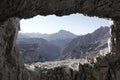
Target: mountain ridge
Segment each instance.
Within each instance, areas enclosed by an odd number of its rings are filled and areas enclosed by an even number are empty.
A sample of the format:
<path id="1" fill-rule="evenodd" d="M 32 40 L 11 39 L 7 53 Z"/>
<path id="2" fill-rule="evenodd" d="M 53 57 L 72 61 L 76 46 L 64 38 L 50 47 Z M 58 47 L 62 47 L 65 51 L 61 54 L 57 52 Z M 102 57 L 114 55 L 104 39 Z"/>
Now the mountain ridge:
<path id="1" fill-rule="evenodd" d="M 21 35 L 24 35 L 23 38 L 41 38 L 45 39 L 49 41 L 55 40 L 58 39 L 67 39 L 65 38 L 69 39 L 73 38 L 72 39 L 78 36 L 73 33 L 72 32 L 61 29 L 61 30 L 58 31 L 58 32 L 50 34 L 34 33 L 24 33 L 20 32 L 18 36 L 18 38 L 22 38 Z M 26 37 L 24 37 L 24 36 L 25 36 Z M 27 37 L 27 36 L 28 36 L 29 37 Z"/>
<path id="2" fill-rule="evenodd" d="M 61 30 L 58 31 L 58 32 L 50 34 L 46 34 L 36 33 L 19 33 L 18 35 L 18 39 L 25 38 L 42 38 L 57 46 L 61 48 L 65 46 L 67 44 L 73 39 L 77 37 L 78 36 L 72 33 L 72 32 L 61 29 Z"/>
<path id="3" fill-rule="evenodd" d="M 87 54 L 87 52 L 91 53 L 90 52 L 89 48 L 91 48 L 95 51 L 100 50 L 99 47 L 99 45 L 104 44 L 101 46 L 101 48 L 102 50 L 105 46 L 106 49 L 107 45 L 107 41 L 110 36 L 109 31 L 109 27 L 101 27 L 99 28 L 93 32 L 91 33 L 89 33 L 85 35 L 80 36 L 74 39 L 62 50 L 61 55 L 61 59 L 72 58 L 77 58 L 77 59 L 85 56 L 82 56 L 82 54 Z M 94 50 L 97 48 L 95 47 L 97 47 L 99 48 L 97 50 Z M 104 40 L 105 40 L 103 44 L 102 42 Z"/>

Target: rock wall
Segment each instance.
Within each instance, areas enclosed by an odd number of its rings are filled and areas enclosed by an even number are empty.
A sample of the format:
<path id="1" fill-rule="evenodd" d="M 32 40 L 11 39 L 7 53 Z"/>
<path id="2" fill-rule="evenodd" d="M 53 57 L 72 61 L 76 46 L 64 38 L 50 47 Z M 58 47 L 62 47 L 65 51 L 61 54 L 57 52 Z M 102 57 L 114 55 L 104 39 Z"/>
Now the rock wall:
<path id="1" fill-rule="evenodd" d="M 0 80 L 119 80 L 120 78 L 120 54 L 119 56 L 120 49 L 119 51 L 120 45 L 120 39 L 119 41 L 120 35 L 120 20 L 119 22 L 120 14 L 120 9 L 119 11 L 120 5 L 120 0 L 1 0 L 0 3 Z M 107 18 L 112 18 L 114 21 L 114 25 L 111 26 L 111 54 L 108 54 L 104 57 L 98 57 L 96 63 L 83 64 L 79 64 L 79 69 L 80 70 L 76 71 L 69 67 L 64 66 L 60 66 L 55 68 L 49 69 L 43 68 L 42 70 L 38 65 L 34 68 L 29 70 L 25 67 L 23 62 L 18 53 L 20 53 L 19 52 L 16 46 L 16 39 L 20 26 L 19 20 L 22 18 L 29 18 L 39 14 L 41 15 L 45 15 L 54 14 L 58 16 L 67 15 L 73 13 L 81 13 L 85 15 L 102 17 Z M 12 17 L 20 17 L 18 18 L 10 18 Z"/>
<path id="2" fill-rule="evenodd" d="M 18 30 L 19 32 L 19 28 L 20 24 L 19 23 L 20 19 L 16 18 L 11 18 L 4 22 L 0 22 L 0 80 L 12 80 L 11 76 L 18 75 L 19 75 L 19 72 L 15 72 L 19 69 L 21 62 L 18 62 L 21 60 L 19 60 L 17 48 L 15 44 L 16 40 L 15 42 L 17 35 Z M 14 80 L 16 79 L 17 80 L 17 77 L 14 77 Z"/>
<path id="3" fill-rule="evenodd" d="M 50 68 L 51 69 L 44 68 L 38 67 L 40 66 L 29 65 L 30 69 L 26 68 L 21 58 L 18 53 L 19 53 L 17 48 L 16 45 L 16 40 L 17 34 L 19 30 L 20 25 L 19 20 L 21 19 L 17 18 L 9 18 L 4 22 L 0 22 L 0 60 L 0 80 L 119 80 L 120 78 L 120 64 L 119 47 L 118 37 L 119 35 L 119 22 L 118 20 L 114 21 L 114 25 L 112 25 L 112 29 L 111 34 L 112 34 L 111 41 L 112 39 L 114 40 L 112 43 L 113 51 L 115 54 L 107 54 L 105 57 L 103 56 L 95 58 L 97 59 L 97 62 L 95 63 L 89 63 L 83 64 L 79 63 L 78 68 L 78 70 L 74 70 L 74 69 L 68 66 L 61 66 Z M 117 52 L 119 54 L 116 54 Z"/>
<path id="4" fill-rule="evenodd" d="M 81 13 L 85 15 L 94 16 L 102 17 L 107 18 L 120 18 L 120 0 L 1 0 L 0 3 L 0 21 L 6 20 L 7 19 L 11 17 L 28 18 L 32 17 L 36 15 L 45 15 L 43 16 L 47 15 L 54 14 L 58 16 L 66 15 L 76 13 Z"/>
<path id="5" fill-rule="evenodd" d="M 115 54 L 120 54 L 120 20 L 118 19 L 113 21 L 115 22 L 114 23 L 111 27 L 111 50 L 112 48 L 111 52 Z"/>

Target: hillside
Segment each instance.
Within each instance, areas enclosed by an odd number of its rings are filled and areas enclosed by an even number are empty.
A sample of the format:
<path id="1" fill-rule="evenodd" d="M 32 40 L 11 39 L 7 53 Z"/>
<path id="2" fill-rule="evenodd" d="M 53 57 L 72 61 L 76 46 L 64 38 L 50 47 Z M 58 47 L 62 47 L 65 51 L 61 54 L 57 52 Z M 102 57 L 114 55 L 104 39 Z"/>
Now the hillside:
<path id="1" fill-rule="evenodd" d="M 56 46 L 51 44 L 46 40 L 39 38 L 21 38 L 23 39 L 19 39 L 18 38 L 17 43 L 20 49 L 20 52 L 24 59 L 25 63 L 42 62 L 40 61 L 44 62 L 42 61 L 49 61 L 50 59 L 50 61 L 54 60 L 58 57 L 60 53 L 58 52 L 60 52 L 60 48 Z"/>
<path id="2" fill-rule="evenodd" d="M 109 36 L 110 38 L 109 31 L 109 27 L 100 27 L 100 28 L 96 30 L 92 33 L 91 33 L 84 35 L 78 37 L 74 39 L 62 50 L 60 59 L 73 59 L 73 58 L 77 59 L 81 58 L 85 58 L 85 56 L 92 54 L 97 55 L 95 54 L 99 53 L 100 50 L 107 48 L 107 44 Z"/>

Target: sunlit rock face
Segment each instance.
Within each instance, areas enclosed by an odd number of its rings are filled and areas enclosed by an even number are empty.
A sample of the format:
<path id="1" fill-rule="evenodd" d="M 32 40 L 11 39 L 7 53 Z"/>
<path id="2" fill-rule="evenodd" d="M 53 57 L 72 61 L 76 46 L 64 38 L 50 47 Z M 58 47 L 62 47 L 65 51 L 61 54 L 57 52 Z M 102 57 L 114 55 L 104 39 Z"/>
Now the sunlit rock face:
<path id="1" fill-rule="evenodd" d="M 119 11 L 120 5 L 120 1 L 118 0 L 1 0 L 0 3 L 0 80 L 119 80 L 120 78 L 120 59 L 119 55 L 120 49 L 120 39 L 119 41 L 120 35 L 120 20 L 119 22 L 120 14 L 120 9 Z M 95 63 L 78 64 L 78 69 L 77 71 L 73 69 L 69 66 L 60 66 L 54 67 L 50 69 L 40 67 L 39 64 L 36 67 L 33 63 L 33 65 L 27 65 L 28 68 L 25 68 L 25 67 L 18 53 L 20 53 L 19 52 L 16 46 L 15 42 L 17 35 L 18 30 L 19 32 L 19 19 L 17 18 L 12 18 L 10 17 L 28 18 L 32 17 L 36 15 L 45 15 L 54 14 L 58 16 L 68 15 L 74 13 L 81 13 L 85 15 L 92 16 L 96 16 L 105 18 L 109 18 L 113 19 L 114 23 L 115 24 L 111 26 L 111 54 L 107 54 L 106 57 L 102 56 L 97 58 L 97 62 Z M 88 63 L 88 60 L 84 61 Z"/>

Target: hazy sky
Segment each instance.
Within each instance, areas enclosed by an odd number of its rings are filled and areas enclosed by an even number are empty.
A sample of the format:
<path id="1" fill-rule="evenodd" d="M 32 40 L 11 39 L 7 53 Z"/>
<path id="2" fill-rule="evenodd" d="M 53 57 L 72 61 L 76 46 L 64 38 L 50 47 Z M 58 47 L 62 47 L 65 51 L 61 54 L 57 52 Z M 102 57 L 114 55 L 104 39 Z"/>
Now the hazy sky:
<path id="1" fill-rule="evenodd" d="M 54 15 L 46 16 L 47 17 L 41 16 L 37 16 L 33 18 L 29 19 L 22 20 L 20 21 L 21 23 L 21 32 L 27 32 L 31 33 L 33 32 L 38 33 L 36 32 L 41 33 L 53 33 L 57 32 L 62 29 L 72 32 L 75 34 L 81 35 L 79 34 L 84 34 L 92 32 L 96 29 L 100 27 L 101 26 L 110 26 L 110 24 L 108 20 L 95 17 L 92 17 L 84 16 L 81 14 L 72 14 L 72 15 L 60 17 L 58 17 Z"/>

